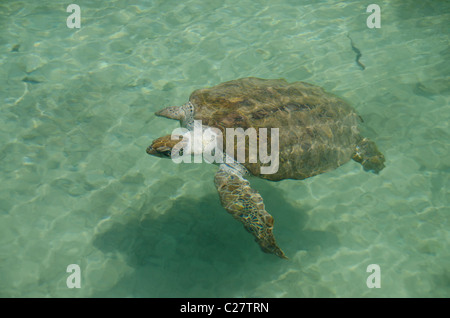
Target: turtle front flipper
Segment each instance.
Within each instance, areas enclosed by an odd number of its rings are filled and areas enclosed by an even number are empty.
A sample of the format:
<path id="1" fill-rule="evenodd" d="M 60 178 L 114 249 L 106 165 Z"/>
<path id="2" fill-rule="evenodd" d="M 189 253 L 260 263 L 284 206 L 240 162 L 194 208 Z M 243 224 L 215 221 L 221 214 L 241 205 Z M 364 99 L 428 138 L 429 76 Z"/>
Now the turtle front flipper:
<path id="1" fill-rule="evenodd" d="M 181 106 L 170 106 L 155 112 L 155 116 L 164 117 L 171 119 L 178 120 L 181 122 L 181 126 L 189 128 L 193 125 L 194 118 L 194 108 L 193 103 L 189 102 Z"/>
<path id="2" fill-rule="evenodd" d="M 384 164 L 385 160 L 384 156 L 378 149 L 375 143 L 367 138 L 362 138 L 357 145 L 355 153 L 352 158 L 352 159 L 361 164 L 366 171 L 372 171 L 378 174 L 385 166 Z"/>
<path id="3" fill-rule="evenodd" d="M 164 117 L 171 119 L 179 120 L 181 121 L 184 119 L 185 115 L 185 113 L 182 107 L 178 106 L 170 106 L 155 112 L 156 117 L 157 116 Z"/>
<path id="4" fill-rule="evenodd" d="M 232 168 L 222 163 L 215 176 L 215 184 L 219 194 L 222 205 L 233 217 L 243 223 L 245 229 L 253 235 L 263 251 L 287 259 L 286 254 L 277 246 L 273 233 L 274 218 L 265 210 L 263 200 L 259 193 L 251 188 L 249 182 L 243 178 L 241 173 L 237 170 Z"/>

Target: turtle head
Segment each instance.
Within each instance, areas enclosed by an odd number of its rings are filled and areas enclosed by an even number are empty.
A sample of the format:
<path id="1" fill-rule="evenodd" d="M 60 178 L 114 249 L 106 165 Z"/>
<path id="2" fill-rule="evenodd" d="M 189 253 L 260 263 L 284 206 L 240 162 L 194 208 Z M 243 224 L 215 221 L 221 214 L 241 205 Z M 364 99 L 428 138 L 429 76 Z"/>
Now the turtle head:
<path id="1" fill-rule="evenodd" d="M 146 152 L 150 155 L 156 156 L 158 157 L 171 159 L 172 157 L 172 150 L 175 146 L 177 144 L 182 140 L 182 136 L 180 135 L 167 135 L 162 137 L 161 137 L 154 140 L 150 146 L 146 149 Z"/>

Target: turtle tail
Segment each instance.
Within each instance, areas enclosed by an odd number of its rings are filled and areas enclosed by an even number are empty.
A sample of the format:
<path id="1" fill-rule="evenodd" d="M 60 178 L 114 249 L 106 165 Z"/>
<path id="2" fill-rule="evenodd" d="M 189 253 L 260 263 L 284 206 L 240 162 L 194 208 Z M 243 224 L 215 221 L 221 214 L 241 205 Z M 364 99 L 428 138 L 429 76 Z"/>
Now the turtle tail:
<path id="1" fill-rule="evenodd" d="M 385 167 L 384 163 L 385 159 L 384 155 L 379 151 L 375 143 L 367 138 L 362 138 L 357 145 L 355 153 L 352 158 L 352 159 L 361 164 L 366 171 L 371 171 L 377 174 Z"/>

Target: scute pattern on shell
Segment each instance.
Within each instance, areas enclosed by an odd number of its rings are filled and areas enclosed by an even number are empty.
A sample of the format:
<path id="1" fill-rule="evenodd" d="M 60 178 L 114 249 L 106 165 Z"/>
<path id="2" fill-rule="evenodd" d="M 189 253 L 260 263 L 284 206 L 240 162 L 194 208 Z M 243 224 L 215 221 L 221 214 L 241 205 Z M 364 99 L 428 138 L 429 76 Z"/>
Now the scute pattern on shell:
<path id="1" fill-rule="evenodd" d="M 204 125 L 220 128 L 226 138 L 225 128 L 255 128 L 258 133 L 258 128 L 269 128 L 268 150 L 270 154 L 270 128 L 279 128 L 279 168 L 276 174 L 260 174 L 262 162 L 248 163 L 248 156 L 243 164 L 253 175 L 270 180 L 293 179 L 302 179 L 335 169 L 350 160 L 354 154 L 356 145 L 361 139 L 358 128 L 359 117 L 351 106 L 341 99 L 325 91 L 320 87 L 303 82 L 289 83 L 282 79 L 273 79 L 269 80 L 250 77 L 226 82 L 213 87 L 196 90 L 190 95 L 190 101 L 195 107 L 194 119 L 201 120 Z"/>

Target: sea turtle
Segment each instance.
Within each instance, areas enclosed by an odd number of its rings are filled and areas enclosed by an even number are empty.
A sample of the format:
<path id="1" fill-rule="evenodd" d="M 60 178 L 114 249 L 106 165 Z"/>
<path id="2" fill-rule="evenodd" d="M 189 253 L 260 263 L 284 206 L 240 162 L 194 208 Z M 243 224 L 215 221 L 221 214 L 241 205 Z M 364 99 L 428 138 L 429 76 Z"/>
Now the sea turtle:
<path id="1" fill-rule="evenodd" d="M 246 178 L 251 175 L 274 181 L 285 179 L 305 179 L 332 170 L 353 159 L 361 164 L 365 170 L 377 173 L 384 168 L 384 157 L 373 141 L 361 136 L 358 129 L 358 124 L 362 119 L 348 103 L 317 86 L 303 82 L 289 83 L 283 79 L 264 79 L 248 77 L 222 83 L 213 87 L 195 90 L 190 96 L 189 102 L 181 106 L 171 106 L 158 111 L 155 115 L 180 120 L 182 127 L 187 127 L 185 135 L 169 135 L 156 139 L 146 150 L 148 154 L 166 158 L 173 158 L 175 148 L 180 145 L 182 140 L 192 138 L 192 132 L 200 120 L 203 133 L 212 127 L 221 134 L 213 135 L 227 139 L 231 128 L 241 128 L 246 131 L 250 128 L 256 129 L 258 145 L 266 145 L 265 149 L 273 147 L 272 140 L 276 134 L 261 135 L 261 128 L 271 129 L 278 128 L 278 150 L 279 162 L 278 169 L 269 173 L 262 173 L 262 168 L 267 166 L 267 160 L 263 162 L 258 158 L 252 160 L 246 151 L 245 160 L 237 160 L 237 146 L 229 151 L 225 151 L 220 155 L 227 158 L 220 165 L 215 177 L 215 185 L 219 194 L 222 206 L 235 218 L 243 223 L 244 227 L 252 234 L 264 252 L 271 253 L 283 258 L 287 258 L 284 252 L 278 247 L 273 234 L 274 219 L 265 209 L 262 197 L 252 188 Z M 205 151 L 205 141 L 199 148 L 182 146 L 191 154 Z M 244 147 L 248 150 L 250 141 L 248 137 Z"/>

